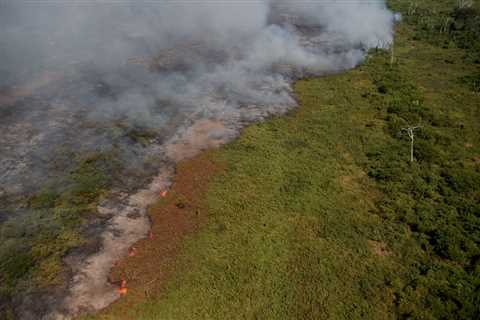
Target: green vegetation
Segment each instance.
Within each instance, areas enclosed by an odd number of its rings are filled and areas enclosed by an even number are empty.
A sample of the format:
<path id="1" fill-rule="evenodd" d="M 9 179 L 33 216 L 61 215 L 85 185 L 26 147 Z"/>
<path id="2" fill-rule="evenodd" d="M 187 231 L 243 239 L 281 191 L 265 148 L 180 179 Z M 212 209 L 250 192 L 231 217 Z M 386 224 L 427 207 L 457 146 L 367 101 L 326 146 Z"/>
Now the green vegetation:
<path id="1" fill-rule="evenodd" d="M 132 308 L 128 314 L 115 314 L 115 309 L 98 317 L 104 319 L 314 319 L 476 319 L 480 313 L 480 130 L 480 100 L 478 82 L 479 62 L 478 7 L 457 8 L 456 1 L 391 1 L 392 6 L 404 14 L 404 22 L 398 27 L 395 47 L 396 59 L 392 66 L 387 52 L 372 53 L 364 65 L 345 74 L 301 81 L 296 86 L 300 108 L 287 116 L 247 128 L 239 140 L 218 151 L 215 156 L 229 168 L 213 182 L 205 201 L 209 208 L 208 221 L 203 230 L 186 242 L 178 263 L 176 275 L 167 283 L 163 292 Z M 415 162 L 409 162 L 409 140 L 400 129 L 415 125 L 424 126 L 416 133 Z"/>
<path id="2" fill-rule="evenodd" d="M 139 144 L 144 147 L 150 145 L 153 140 L 158 138 L 161 133 L 157 130 L 150 128 L 129 125 L 129 124 L 121 121 L 117 121 L 112 128 L 110 128 L 111 132 L 110 133 L 111 136 L 118 139 L 119 137 L 124 136 L 131 140 L 133 142 Z"/>
<path id="3" fill-rule="evenodd" d="M 102 194 L 108 189 L 112 182 L 110 174 L 118 165 L 109 154 L 95 153 L 82 156 L 75 160 L 75 169 L 71 172 L 61 181 L 52 182 L 50 187 L 34 195 L 25 201 L 23 214 L 2 224 L 0 230 L 0 301 L 5 301 L 17 292 L 25 292 L 36 288 L 64 282 L 62 264 L 62 258 L 69 250 L 78 246 L 86 241 L 81 236 L 80 230 L 86 220 L 96 213 L 97 202 Z M 3 314 L 0 309 L 0 319 Z"/>

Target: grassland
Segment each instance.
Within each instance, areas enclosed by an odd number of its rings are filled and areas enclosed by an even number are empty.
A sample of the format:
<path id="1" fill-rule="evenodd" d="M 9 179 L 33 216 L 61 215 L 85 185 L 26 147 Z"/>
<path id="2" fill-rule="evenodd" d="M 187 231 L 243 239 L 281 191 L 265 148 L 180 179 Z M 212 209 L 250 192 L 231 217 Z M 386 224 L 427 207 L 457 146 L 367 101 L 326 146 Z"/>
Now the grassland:
<path id="1" fill-rule="evenodd" d="M 186 239 L 175 263 L 175 273 L 158 290 L 139 303 L 125 308 L 121 301 L 93 319 L 475 319 L 480 315 L 480 104 L 478 81 L 480 72 L 478 7 L 457 8 L 457 1 L 425 1 L 419 2 L 391 1 L 390 6 L 403 13 L 404 19 L 397 29 L 394 64 L 388 51 L 373 51 L 364 65 L 344 74 L 299 81 L 295 88 L 300 107 L 286 116 L 247 128 L 238 140 L 210 154 L 211 160 L 226 168 L 214 177 L 202 202 L 207 210 L 207 220 L 201 230 Z M 415 162 L 409 160 L 410 141 L 401 128 L 422 125 L 416 133 Z"/>
<path id="2" fill-rule="evenodd" d="M 405 16 L 406 21 L 399 26 L 396 43 L 396 62 L 391 66 L 386 52 L 373 53 L 365 65 L 346 74 L 325 78 L 301 81 L 295 86 L 301 108 L 285 117 L 247 128 L 239 140 L 214 154 L 216 160 L 226 165 L 228 169 L 214 180 L 205 200 L 208 206 L 208 223 L 201 232 L 187 241 L 177 267 L 177 274 L 167 284 L 159 297 L 154 297 L 132 308 L 124 317 L 134 319 L 312 318 L 372 318 L 471 319 L 478 315 L 480 278 L 479 251 L 479 112 L 480 98 L 475 80 L 479 71 L 476 49 L 458 43 L 459 30 L 442 34 L 429 19 L 443 21 L 440 9 L 427 7 Z M 423 125 L 417 136 L 414 163 L 408 161 L 409 141 L 401 132 L 401 127 Z"/>
<path id="3" fill-rule="evenodd" d="M 118 165 L 110 153 L 91 153 L 78 156 L 72 156 L 72 170 L 64 176 L 46 183 L 44 189 L 28 197 L 17 199 L 14 205 L 21 208 L 21 213 L 18 217 L 9 220 L 1 225 L 0 234 L 0 319 L 12 319 L 13 315 L 11 308 L 11 299 L 19 295 L 23 295 L 53 286 L 64 285 L 66 272 L 62 259 L 68 251 L 85 244 L 89 241 L 83 236 L 82 230 L 97 213 L 97 205 L 100 198 L 110 188 L 112 181 L 112 173 Z"/>
<path id="4" fill-rule="evenodd" d="M 158 291 L 141 302 L 125 308 L 121 301 L 95 318 L 102 319 L 473 319 L 480 314 L 480 160 L 480 94 L 478 88 L 480 65 L 478 45 L 478 7 L 456 10 L 454 1 L 423 1 L 417 5 L 401 1 L 391 1 L 391 6 L 404 14 L 404 21 L 398 26 L 395 47 L 395 62 L 391 65 L 389 51 L 373 51 L 364 65 L 344 74 L 300 81 L 295 87 L 300 107 L 286 116 L 247 128 L 238 140 L 210 154 L 211 160 L 227 168 L 214 177 L 203 200 L 207 213 L 206 225 L 185 241 L 176 263 L 174 275 Z M 416 137 L 414 162 L 409 161 L 409 140 L 401 128 L 421 124 Z"/>

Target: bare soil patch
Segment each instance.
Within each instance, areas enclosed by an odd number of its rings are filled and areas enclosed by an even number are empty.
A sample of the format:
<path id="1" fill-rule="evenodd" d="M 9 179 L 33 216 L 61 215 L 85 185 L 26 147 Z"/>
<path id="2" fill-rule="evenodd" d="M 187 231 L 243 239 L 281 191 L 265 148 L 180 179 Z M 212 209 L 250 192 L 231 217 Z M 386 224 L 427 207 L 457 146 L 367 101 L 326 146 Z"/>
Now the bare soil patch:
<path id="1" fill-rule="evenodd" d="M 374 254 L 380 257 L 384 257 L 389 255 L 390 253 L 387 248 L 387 245 L 384 243 L 379 241 L 369 240 L 368 239 L 368 243 L 370 248 Z"/>

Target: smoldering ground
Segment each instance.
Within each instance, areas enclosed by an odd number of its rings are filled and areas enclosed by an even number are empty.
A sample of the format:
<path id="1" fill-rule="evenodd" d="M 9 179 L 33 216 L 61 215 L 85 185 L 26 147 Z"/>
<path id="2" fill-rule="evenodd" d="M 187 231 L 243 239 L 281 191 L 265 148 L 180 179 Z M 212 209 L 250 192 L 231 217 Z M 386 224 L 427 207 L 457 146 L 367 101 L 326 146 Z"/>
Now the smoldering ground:
<path id="1" fill-rule="evenodd" d="M 60 316 L 101 308 L 118 297 L 106 277 L 112 261 L 123 254 L 130 244 L 145 234 L 147 227 L 145 209 L 159 190 L 168 186 L 171 163 L 192 155 L 203 148 L 222 144 L 234 137 L 242 126 L 285 111 L 295 105 L 290 84 L 302 76 L 342 71 L 360 63 L 369 48 L 389 45 L 392 39 L 393 16 L 382 1 L 304 1 L 259 0 L 249 1 L 0 1 L 0 208 L 1 235 L 9 246 L 2 249 L 21 253 L 31 249 L 24 238 L 49 226 L 49 216 L 25 205 L 24 199 L 46 188 L 61 192 L 69 188 L 68 173 L 74 171 L 82 154 L 110 153 L 120 165 L 108 172 L 113 177 L 111 194 L 98 209 L 101 223 L 91 223 L 83 232 L 96 232 L 98 245 L 85 254 L 104 248 L 81 265 L 72 255 L 66 260 L 72 281 L 63 285 L 57 297 L 54 290 L 47 290 L 39 295 L 26 279 L 18 290 L 1 299 L 4 306 L 11 303 L 21 319 L 38 318 L 38 314 Z M 43 301 L 56 301 L 48 309 Z M 160 169 L 161 176 L 148 185 Z M 130 214 L 134 211 L 140 212 L 140 217 Z"/>

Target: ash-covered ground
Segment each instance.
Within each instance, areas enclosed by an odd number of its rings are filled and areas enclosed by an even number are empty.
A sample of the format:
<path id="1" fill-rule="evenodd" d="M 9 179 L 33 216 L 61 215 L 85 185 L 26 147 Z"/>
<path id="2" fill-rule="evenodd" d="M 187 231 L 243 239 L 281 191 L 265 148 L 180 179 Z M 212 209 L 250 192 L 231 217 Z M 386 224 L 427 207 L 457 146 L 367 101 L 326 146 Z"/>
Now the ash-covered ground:
<path id="1" fill-rule="evenodd" d="M 146 209 L 171 182 L 175 162 L 193 156 L 202 149 L 218 146 L 234 138 L 245 125 L 286 111 L 295 105 L 290 86 L 296 78 L 342 71 L 360 64 L 368 48 L 388 46 L 391 42 L 394 18 L 382 1 L 314 2 L 259 1 L 248 2 L 182 2 L 12 1 L 0 2 L 0 251 L 0 311 L 20 319 L 60 318 L 101 309 L 119 297 L 115 284 L 108 283 L 108 273 L 114 262 L 124 255 L 133 243 L 147 234 L 149 225 Z"/>

